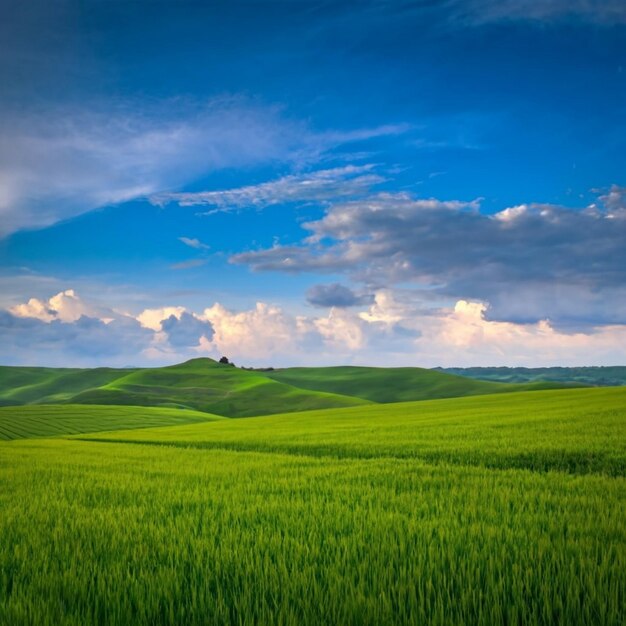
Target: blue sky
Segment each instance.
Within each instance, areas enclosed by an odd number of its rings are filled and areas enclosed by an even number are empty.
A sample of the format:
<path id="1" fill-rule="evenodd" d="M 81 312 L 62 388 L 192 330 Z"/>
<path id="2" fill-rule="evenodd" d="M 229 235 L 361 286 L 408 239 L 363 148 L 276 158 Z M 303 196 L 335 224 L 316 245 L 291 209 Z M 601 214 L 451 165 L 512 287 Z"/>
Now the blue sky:
<path id="1" fill-rule="evenodd" d="M 193 356 L 226 354 L 244 364 L 361 363 L 420 365 L 610 364 L 626 362 L 626 48 L 626 8 L 618 0 L 484 0 L 332 2 L 64 2 L 28 4 L 3 0 L 0 4 L 0 76 L 3 86 L 0 110 L 0 358 L 3 363 L 73 365 L 170 363 Z"/>

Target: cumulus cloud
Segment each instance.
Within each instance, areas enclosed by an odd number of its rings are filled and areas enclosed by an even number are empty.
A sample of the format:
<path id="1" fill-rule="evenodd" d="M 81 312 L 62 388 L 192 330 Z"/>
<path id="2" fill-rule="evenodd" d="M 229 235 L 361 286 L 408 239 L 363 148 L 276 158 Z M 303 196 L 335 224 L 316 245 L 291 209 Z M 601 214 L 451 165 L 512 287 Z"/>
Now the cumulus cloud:
<path id="1" fill-rule="evenodd" d="M 226 354 L 237 360 L 260 365 L 272 364 L 276 365 L 324 363 L 343 363 L 352 362 L 370 348 L 378 349 L 384 345 L 388 351 L 393 349 L 392 343 L 397 334 L 389 324 L 365 321 L 359 313 L 339 308 L 332 308 L 326 316 L 306 316 L 294 315 L 276 305 L 258 302 L 254 308 L 243 311 L 232 311 L 218 303 L 204 311 L 203 317 L 211 322 L 215 332 L 212 342 L 203 342 L 204 350 L 213 354 Z"/>
<path id="2" fill-rule="evenodd" d="M 24 365 L 54 365 L 58 366 L 79 365 L 114 365 L 123 366 L 143 361 L 142 351 L 148 348 L 152 338 L 152 333 L 144 328 L 133 318 L 120 318 L 107 323 L 99 319 L 90 317 L 84 315 L 70 322 L 63 322 L 59 320 L 46 321 L 34 317 L 16 316 L 7 311 L 0 311 L 0 352 L 3 362 Z"/>
<path id="3" fill-rule="evenodd" d="M 340 308 L 351 307 L 371 303 L 374 297 L 370 294 L 358 295 L 349 288 L 337 283 L 328 285 L 316 285 L 310 288 L 307 292 L 307 301 L 314 306 L 321 307 L 335 307 Z"/>
<path id="4" fill-rule="evenodd" d="M 87 303 L 78 296 L 72 288 L 58 293 L 47 300 L 42 300 L 35 298 L 29 299 L 27 303 L 17 305 L 8 309 L 15 317 L 34 318 L 46 322 L 51 322 L 55 320 L 66 322 L 73 322 L 84 316 L 98 318 L 105 315 L 102 321 L 110 321 L 110 317 L 106 314 L 102 308 L 91 303 Z"/>
<path id="5" fill-rule="evenodd" d="M 287 314 L 278 306 L 258 302 L 254 308 L 246 311 L 232 311 L 218 303 L 204 310 L 202 317 L 211 323 L 214 330 L 214 346 L 221 352 L 234 358 L 265 359 L 275 358 L 278 354 L 288 354 L 296 351 L 299 341 L 306 337 L 308 329 L 304 320 Z"/>
<path id="6" fill-rule="evenodd" d="M 546 318 L 526 324 L 490 319 L 488 302 L 460 299 L 452 306 L 424 307 L 420 291 L 382 289 L 375 292 L 373 302 L 352 309 L 333 307 L 326 315 L 312 316 L 295 315 L 275 304 L 259 303 L 249 310 L 231 310 L 217 302 L 199 313 L 178 305 L 145 310 L 137 316 L 106 311 L 107 320 L 87 315 L 68 314 L 64 320 L 46 318 L 40 307 L 32 306 L 18 315 L 7 310 L 0 311 L 0 359 L 5 363 L 40 365 L 154 365 L 176 362 L 204 354 L 216 358 L 225 354 L 238 363 L 275 366 L 348 363 L 369 364 L 437 366 L 486 365 L 590 365 L 623 363 L 626 358 L 626 325 L 604 324 L 582 331 L 562 331 Z M 97 304 L 86 302 L 85 306 L 97 310 Z"/>
<path id="7" fill-rule="evenodd" d="M 136 318 L 143 327 L 156 331 L 161 331 L 161 322 L 173 316 L 179 319 L 185 313 L 186 309 L 180 306 L 169 306 L 165 307 L 148 309 L 143 310 Z"/>
<path id="8" fill-rule="evenodd" d="M 600 204 L 604 206 L 606 210 L 606 216 L 611 219 L 626 219 L 626 187 L 616 185 L 612 185 L 607 191 L 602 193 L 599 198 Z M 598 209 L 597 205 L 593 204 L 591 208 Z"/>
<path id="9" fill-rule="evenodd" d="M 450 310 L 442 311 L 440 315 L 432 318 L 425 324 L 424 334 L 417 342 L 417 348 L 424 362 L 433 365 L 438 362 L 447 367 L 457 362 L 462 366 L 470 366 L 475 363 L 484 364 L 525 366 L 529 367 L 562 365 L 602 365 L 623 363 L 626 356 L 626 325 L 608 325 L 593 328 L 590 332 L 561 332 L 545 319 L 532 324 L 520 324 L 489 320 L 487 316 L 488 304 L 461 300 Z"/>
<path id="10" fill-rule="evenodd" d="M 367 191 L 374 185 L 385 181 L 383 177 L 373 172 L 374 166 L 370 164 L 356 166 L 351 165 L 299 174 L 288 175 L 273 181 L 226 190 L 209 191 L 190 193 L 165 193 L 153 195 L 150 200 L 159 207 L 173 201 L 181 206 L 211 206 L 216 208 L 206 214 L 218 211 L 226 211 L 239 208 L 259 208 L 271 205 L 292 202 L 325 201 L 337 198 L 361 195 Z"/>
<path id="11" fill-rule="evenodd" d="M 624 322 L 626 317 L 626 219 L 621 211 L 622 191 L 614 187 L 592 206 L 579 210 L 544 204 L 531 204 L 508 208 L 494 215 L 481 214 L 478 201 L 466 202 L 416 199 L 406 194 L 378 194 L 362 199 L 332 204 L 321 219 L 303 224 L 309 235 L 298 245 L 282 246 L 237 254 L 230 260 L 260 271 L 343 273 L 369 286 L 397 285 L 411 283 L 422 288 L 424 298 L 471 299 L 490 303 L 489 316 L 493 319 L 530 323 L 546 318 L 558 325 L 575 327 Z"/>
<path id="12" fill-rule="evenodd" d="M 203 338 L 207 341 L 211 341 L 213 337 L 214 333 L 212 324 L 208 321 L 201 320 L 192 314 L 185 311 L 181 313 L 179 317 L 173 314 L 160 322 L 161 329 L 166 335 L 171 346 L 175 348 L 186 348 L 198 346 Z"/>
<path id="13" fill-rule="evenodd" d="M 453 306 L 424 308 L 419 294 L 386 289 L 376 293 L 374 302 L 355 311 L 334 307 L 326 316 L 296 316 L 276 304 L 258 303 L 252 309 L 235 311 L 217 303 L 196 316 L 210 321 L 215 331 L 212 339 L 203 338 L 196 351 L 216 357 L 225 354 L 238 363 L 273 366 L 352 363 L 359 364 L 412 365 L 429 367 L 463 365 L 523 365 L 530 366 L 567 364 L 580 365 L 620 364 L 626 359 L 626 325 L 609 325 L 597 326 L 584 332 L 563 332 L 546 319 L 528 324 L 492 320 L 488 318 L 489 304 L 480 301 L 458 300 Z"/>

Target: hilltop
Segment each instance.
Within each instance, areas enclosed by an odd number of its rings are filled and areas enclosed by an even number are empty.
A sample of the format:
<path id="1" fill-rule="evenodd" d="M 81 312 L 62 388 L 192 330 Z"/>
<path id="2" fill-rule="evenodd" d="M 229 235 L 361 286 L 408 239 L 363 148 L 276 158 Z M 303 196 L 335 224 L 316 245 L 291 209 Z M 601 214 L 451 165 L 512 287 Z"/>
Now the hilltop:
<path id="1" fill-rule="evenodd" d="M 369 404 L 433 399 L 565 387 L 566 383 L 541 382 L 520 384 L 483 381 L 439 371 L 420 368 L 330 367 L 308 368 L 289 368 L 277 370 L 248 370 L 217 362 L 209 358 L 196 358 L 181 364 L 157 368 L 113 369 L 107 368 L 79 369 L 21 367 L 0 367 L 0 406 L 46 404 L 152 406 L 194 410 L 229 417 L 240 417 L 317 409 L 337 408 Z"/>

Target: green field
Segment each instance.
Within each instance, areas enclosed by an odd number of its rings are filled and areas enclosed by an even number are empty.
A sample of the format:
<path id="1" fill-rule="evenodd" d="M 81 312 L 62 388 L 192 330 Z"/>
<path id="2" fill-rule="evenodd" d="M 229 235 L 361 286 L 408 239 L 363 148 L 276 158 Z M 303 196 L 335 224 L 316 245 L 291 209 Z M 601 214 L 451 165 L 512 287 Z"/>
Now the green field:
<path id="1" fill-rule="evenodd" d="M 233 449 L 243 451 L 273 452 L 342 458 L 375 458 L 382 457 L 413 458 L 430 462 L 537 470 L 559 470 L 577 473 L 598 472 L 619 476 L 626 475 L 626 388 L 603 388 L 552 391 L 450 399 L 276 415 L 235 422 L 227 420 L 212 424 L 193 424 L 181 427 L 107 433 L 90 437 L 92 439 L 163 444 L 187 447 Z"/>
<path id="2" fill-rule="evenodd" d="M 308 624 L 551 625 L 623 625 L 626 614 L 626 388 L 529 392 L 322 410 L 238 420 L 220 420 L 61 438 L 0 441 L 0 624 L 168 624 Z"/>
<path id="3" fill-rule="evenodd" d="M 145 428 L 210 421 L 225 418 L 195 411 L 145 407 L 61 405 L 31 405 L 0 408 L 0 440 L 7 440 L 38 437 L 52 437 L 60 435 L 124 429 Z"/>

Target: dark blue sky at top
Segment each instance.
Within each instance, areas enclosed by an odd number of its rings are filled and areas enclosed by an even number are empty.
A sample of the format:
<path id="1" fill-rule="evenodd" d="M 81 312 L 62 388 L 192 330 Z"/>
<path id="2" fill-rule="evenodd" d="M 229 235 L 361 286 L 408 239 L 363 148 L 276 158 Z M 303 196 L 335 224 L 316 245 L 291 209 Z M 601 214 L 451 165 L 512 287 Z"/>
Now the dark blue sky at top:
<path id="1" fill-rule="evenodd" d="M 290 160 L 275 159 L 191 172 L 188 177 L 178 177 L 166 191 L 205 191 L 259 184 L 298 171 L 312 171 L 348 162 L 375 163 L 387 176 L 375 189 L 449 200 L 482 199 L 482 211 L 493 212 L 521 203 L 546 202 L 580 209 L 594 199 L 593 189 L 623 183 L 626 142 L 626 27 L 566 12 L 543 19 L 478 19 L 467 16 L 461 1 L 456 12 L 437 2 L 229 2 L 58 2 L 28 6 L 3 1 L 1 112 L 8 116 L 87 108 L 106 116 L 109 109 L 120 107 L 151 118 L 165 102 L 169 111 L 217 98 L 237 96 L 251 107 L 274 107 L 282 119 L 305 126 L 313 133 L 340 133 L 397 124 L 404 131 L 338 143 L 321 159 L 295 167 Z M 324 204 L 288 202 L 275 206 L 198 217 L 199 207 L 155 206 L 141 198 L 101 207 L 44 228 L 13 233 L 0 242 L 0 261 L 3 273 L 33 272 L 56 277 L 70 286 L 75 281 L 130 285 L 149 294 L 182 294 L 179 299 L 244 303 L 258 299 L 298 299 L 319 276 L 252 275 L 247 267 L 229 265 L 228 256 L 246 250 L 299 241 L 303 235 L 300 223 L 322 216 Z M 197 238 L 211 248 L 198 252 L 180 243 L 180 236 Z M 197 258 L 207 262 L 186 270 L 172 270 L 170 266 Z"/>

